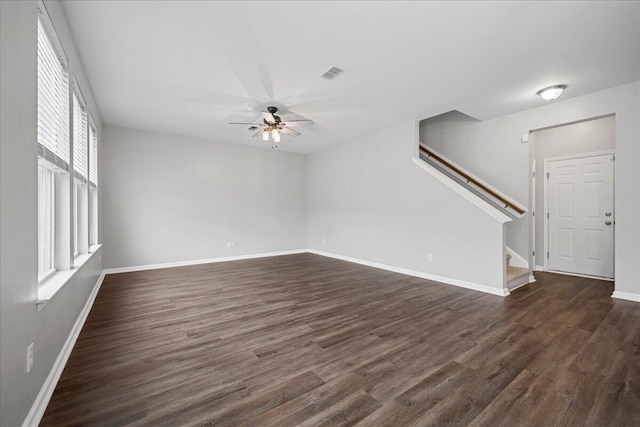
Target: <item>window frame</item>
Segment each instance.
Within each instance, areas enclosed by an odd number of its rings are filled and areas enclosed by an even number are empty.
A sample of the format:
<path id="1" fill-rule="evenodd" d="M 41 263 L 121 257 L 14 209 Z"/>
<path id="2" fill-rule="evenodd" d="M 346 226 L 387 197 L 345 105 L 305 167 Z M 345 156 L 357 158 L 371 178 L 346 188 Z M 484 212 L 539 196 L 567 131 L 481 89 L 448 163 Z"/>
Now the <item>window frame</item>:
<path id="1" fill-rule="evenodd" d="M 71 124 L 72 128 L 71 148 L 72 152 L 72 209 L 73 235 L 72 239 L 74 266 L 78 264 L 77 260 L 78 256 L 89 253 L 89 215 L 88 198 L 89 166 L 89 115 L 84 97 L 75 76 L 73 76 L 72 103 L 73 103 Z M 77 154 L 84 155 L 81 163 L 76 158 Z"/>
<path id="2" fill-rule="evenodd" d="M 70 143 L 71 131 L 70 73 L 67 58 L 54 27 L 41 1 L 37 21 L 37 136 L 36 143 L 38 150 L 38 166 L 48 170 L 51 187 L 48 192 L 50 200 L 47 206 L 42 206 L 45 200 L 38 184 L 38 223 L 42 216 L 48 216 L 47 239 L 38 234 L 38 284 L 41 285 L 57 272 L 68 268 L 70 261 L 70 254 L 65 254 L 71 242 L 67 240 L 65 236 L 70 227 L 64 223 L 69 217 L 69 207 L 65 208 L 65 202 L 69 197 L 68 178 L 71 166 L 72 156 Z M 49 254 L 48 260 L 44 263 L 41 257 L 45 253 Z M 47 250 L 41 250 L 40 246 L 44 243 L 50 246 Z M 52 267 L 41 272 L 41 264 Z M 42 213 L 45 208 L 49 213 Z M 37 174 L 40 178 L 40 168 Z"/>
<path id="3" fill-rule="evenodd" d="M 38 252 L 38 284 L 44 281 L 56 272 L 55 263 L 55 172 L 46 161 L 39 161 L 38 164 Z M 41 255 L 43 248 L 43 235 L 41 235 L 43 225 L 48 227 L 46 244 L 48 254 L 47 269 L 41 269 L 43 262 Z M 44 183 L 41 179 L 46 173 L 48 182 Z M 46 206 L 47 214 L 45 218 L 40 217 L 45 216 L 45 212 L 43 212 L 44 204 L 49 205 Z M 47 190 L 47 195 L 43 194 L 43 190 Z M 43 200 L 46 195 L 47 199 Z"/>
<path id="4" fill-rule="evenodd" d="M 98 228 L 99 220 L 98 214 L 99 198 L 99 175 L 99 142 L 97 128 L 93 119 L 92 114 L 88 111 L 88 133 L 87 131 L 88 139 L 88 203 L 89 229 L 88 233 L 89 237 L 89 250 L 94 251 L 96 246 L 99 245 L 99 232 Z"/>

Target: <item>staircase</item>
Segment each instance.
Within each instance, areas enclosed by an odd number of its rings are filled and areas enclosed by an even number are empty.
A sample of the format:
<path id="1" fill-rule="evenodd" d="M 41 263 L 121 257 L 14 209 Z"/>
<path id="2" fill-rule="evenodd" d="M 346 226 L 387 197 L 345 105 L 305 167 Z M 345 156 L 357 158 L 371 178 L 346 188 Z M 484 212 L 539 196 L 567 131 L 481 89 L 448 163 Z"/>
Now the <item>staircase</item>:
<path id="1" fill-rule="evenodd" d="M 507 253 L 506 257 L 507 275 L 507 287 L 509 291 L 516 289 L 529 283 L 530 271 L 526 268 L 513 267 L 510 265 L 511 255 Z"/>
<path id="2" fill-rule="evenodd" d="M 420 165 L 420 161 L 429 166 L 429 168 L 423 168 L 444 183 L 503 224 L 516 220 L 522 219 L 527 214 L 527 209 L 506 195 L 423 143 L 418 143 L 418 159 L 414 158 L 414 162 Z M 530 283 L 531 273 L 529 268 L 516 267 L 510 266 L 512 254 L 506 254 L 506 263 L 498 257 L 494 260 L 501 270 L 506 264 L 506 279 L 502 284 L 502 290 L 506 294 L 511 291 Z M 517 259 L 516 265 L 528 265 L 525 260 Z"/>

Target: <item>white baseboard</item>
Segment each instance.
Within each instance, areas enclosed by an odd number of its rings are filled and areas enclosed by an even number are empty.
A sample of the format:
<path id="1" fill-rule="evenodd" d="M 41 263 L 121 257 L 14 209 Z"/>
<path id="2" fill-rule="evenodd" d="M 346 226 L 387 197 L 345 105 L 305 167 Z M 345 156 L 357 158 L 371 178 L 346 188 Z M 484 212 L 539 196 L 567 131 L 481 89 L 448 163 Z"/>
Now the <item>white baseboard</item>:
<path id="1" fill-rule="evenodd" d="M 104 270 L 105 274 L 109 274 L 131 272 L 176 267 L 231 261 L 268 257 L 306 253 L 308 249 L 299 249 L 297 250 L 281 251 L 275 252 L 252 254 L 204 259 L 154 264 L 125 267 L 110 268 Z"/>
<path id="2" fill-rule="evenodd" d="M 23 423 L 23 427 L 34 427 L 38 426 L 43 416 L 66 364 L 89 313 L 93 305 L 106 273 L 103 271 L 99 277 L 84 307 L 80 313 L 48 375 Z"/>
<path id="3" fill-rule="evenodd" d="M 494 288 L 487 286 L 445 277 L 387 265 L 321 251 L 310 249 L 295 250 L 265 253 L 215 258 L 146 265 L 105 269 L 105 274 L 122 273 L 185 266 L 258 258 L 307 253 L 311 253 L 360 264 L 421 278 L 435 281 L 500 296 L 505 296 L 509 295 L 508 290 Z"/>
<path id="4" fill-rule="evenodd" d="M 545 272 L 547 271 L 545 267 L 543 266 L 537 265 L 534 267 L 534 271 L 538 271 Z"/>
<path id="5" fill-rule="evenodd" d="M 513 267 L 524 268 L 528 269 L 529 268 L 529 264 L 527 260 L 526 260 L 512 249 L 510 247 L 506 246 L 506 250 L 507 254 L 511 255 L 510 265 Z"/>
<path id="6" fill-rule="evenodd" d="M 596 276 L 581 274 L 577 273 L 573 273 L 561 271 L 550 270 L 546 270 L 546 272 L 554 274 L 566 275 L 569 276 L 585 278 L 599 280 L 613 282 L 616 280 L 613 278 L 608 278 Z"/>
<path id="7" fill-rule="evenodd" d="M 617 291 L 613 291 L 612 298 L 614 298 L 626 300 L 636 302 L 640 302 L 640 294 L 630 293 Z"/>
<path id="8" fill-rule="evenodd" d="M 307 252 L 319 255 L 359 264 L 367 266 L 416 277 L 474 290 L 503 297 L 509 295 L 508 289 L 500 289 L 487 286 L 459 280 L 431 274 L 383 264 L 355 258 L 340 255 L 312 249 Z"/>

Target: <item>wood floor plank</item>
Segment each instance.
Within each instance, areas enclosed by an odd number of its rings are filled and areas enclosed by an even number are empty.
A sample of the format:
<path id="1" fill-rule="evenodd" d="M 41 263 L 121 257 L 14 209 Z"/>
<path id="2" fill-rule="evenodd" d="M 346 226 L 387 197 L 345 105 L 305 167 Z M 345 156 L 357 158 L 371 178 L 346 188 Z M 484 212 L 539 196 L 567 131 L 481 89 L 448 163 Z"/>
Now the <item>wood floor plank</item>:
<path id="1" fill-rule="evenodd" d="M 536 282 L 503 298 L 310 254 L 286 256 L 107 275 L 43 418 L 41 426 L 103 425 L 140 426 L 295 426 L 401 426 L 594 425 L 640 426 L 640 304 L 611 299 L 611 282 L 536 272 Z"/>

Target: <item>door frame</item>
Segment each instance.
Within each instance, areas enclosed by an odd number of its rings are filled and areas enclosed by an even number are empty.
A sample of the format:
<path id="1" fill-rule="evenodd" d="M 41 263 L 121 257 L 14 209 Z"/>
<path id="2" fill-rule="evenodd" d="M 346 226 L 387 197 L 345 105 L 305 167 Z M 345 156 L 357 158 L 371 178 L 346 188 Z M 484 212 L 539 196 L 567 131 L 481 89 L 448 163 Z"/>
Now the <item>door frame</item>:
<path id="1" fill-rule="evenodd" d="M 543 199 L 544 203 L 543 220 L 544 227 L 543 231 L 544 247 L 544 252 L 542 256 L 544 263 L 544 271 L 550 271 L 548 267 L 549 239 L 549 220 L 548 215 L 549 203 L 548 199 L 549 193 L 549 163 L 554 161 L 579 159 L 605 155 L 613 155 L 614 164 L 613 165 L 613 188 L 614 210 L 613 246 L 613 266 L 614 276 L 612 279 L 574 273 L 560 272 L 562 274 L 577 276 L 582 277 L 595 278 L 600 280 L 615 281 L 615 186 L 615 150 L 604 150 L 595 152 L 577 154 L 546 158 L 544 160 L 544 184 Z"/>
<path id="2" fill-rule="evenodd" d="M 531 265 L 531 271 L 534 271 L 537 265 L 536 260 L 536 217 L 535 218 L 536 209 L 536 160 L 534 156 L 531 160 L 531 169 L 530 173 L 531 179 L 531 204 L 532 208 L 531 229 Z"/>

